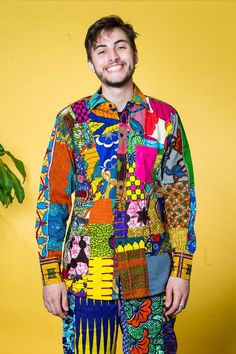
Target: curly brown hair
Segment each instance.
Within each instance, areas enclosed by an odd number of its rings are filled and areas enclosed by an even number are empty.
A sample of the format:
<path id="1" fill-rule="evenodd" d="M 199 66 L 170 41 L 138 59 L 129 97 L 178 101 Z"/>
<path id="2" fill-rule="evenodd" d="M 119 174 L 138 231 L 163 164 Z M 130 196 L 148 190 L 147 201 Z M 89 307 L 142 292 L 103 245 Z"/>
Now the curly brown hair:
<path id="1" fill-rule="evenodd" d="M 111 16 L 102 17 L 102 18 L 98 20 L 90 26 L 87 32 L 85 40 L 85 46 L 88 60 L 91 61 L 91 51 L 95 43 L 98 36 L 103 29 L 107 32 L 111 31 L 114 28 L 119 28 L 125 32 L 129 39 L 130 43 L 131 46 L 134 51 L 136 51 L 136 47 L 135 40 L 138 34 L 139 33 L 135 32 L 132 25 L 128 23 L 125 23 L 120 17 L 115 15 L 111 15 Z"/>

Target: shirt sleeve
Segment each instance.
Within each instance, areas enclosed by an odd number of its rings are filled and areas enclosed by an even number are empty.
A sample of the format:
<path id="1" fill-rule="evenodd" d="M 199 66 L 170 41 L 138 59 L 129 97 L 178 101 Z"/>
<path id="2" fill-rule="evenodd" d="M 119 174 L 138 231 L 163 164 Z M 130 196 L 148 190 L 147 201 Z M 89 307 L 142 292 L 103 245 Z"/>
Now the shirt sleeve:
<path id="1" fill-rule="evenodd" d="M 196 244 L 196 239 L 194 229 L 194 223 L 196 212 L 196 204 L 193 169 L 192 161 L 189 146 L 181 120 L 178 114 L 175 112 L 171 114 L 172 127 L 170 134 L 167 138 L 167 147 L 163 158 L 162 169 L 162 176 L 161 181 L 164 200 L 164 211 L 166 228 L 169 235 L 172 251 L 172 267 L 171 276 L 179 277 L 189 280 L 191 274 L 193 253 L 195 252 Z"/>
<path id="2" fill-rule="evenodd" d="M 72 116 L 67 112 L 58 114 L 50 139 L 48 147 L 45 155 L 41 172 L 38 202 L 37 201 L 36 236 L 38 246 L 40 265 L 44 285 L 55 283 L 62 282 L 61 269 L 60 270 L 63 242 L 65 237 L 67 222 L 72 206 L 71 194 L 74 192 L 75 176 L 74 157 L 73 150 L 72 131 L 74 122 Z"/>

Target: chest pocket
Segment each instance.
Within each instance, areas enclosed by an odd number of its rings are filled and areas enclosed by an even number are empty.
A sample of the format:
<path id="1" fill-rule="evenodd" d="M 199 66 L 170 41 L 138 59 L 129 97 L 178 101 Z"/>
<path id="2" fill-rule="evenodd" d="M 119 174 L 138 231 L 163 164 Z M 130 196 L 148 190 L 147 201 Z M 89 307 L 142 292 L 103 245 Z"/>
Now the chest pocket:
<path id="1" fill-rule="evenodd" d="M 140 181 L 148 183 L 152 183 L 152 176 L 156 159 L 158 153 L 158 149 L 153 147 L 145 146 L 138 145 L 137 147 L 136 145 L 136 166 L 134 175 L 140 179 Z"/>

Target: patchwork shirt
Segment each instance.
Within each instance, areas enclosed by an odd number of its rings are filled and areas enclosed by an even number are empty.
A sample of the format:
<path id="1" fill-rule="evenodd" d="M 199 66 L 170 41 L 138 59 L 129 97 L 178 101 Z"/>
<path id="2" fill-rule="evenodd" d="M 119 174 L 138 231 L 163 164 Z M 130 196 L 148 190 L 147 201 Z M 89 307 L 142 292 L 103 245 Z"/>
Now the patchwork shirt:
<path id="1" fill-rule="evenodd" d="M 57 115 L 55 124 L 45 156 L 42 168 L 37 209 L 36 231 L 43 284 L 50 284 L 64 281 L 69 292 L 81 297 L 106 300 L 118 299 L 120 288 L 125 299 L 137 298 L 160 293 L 164 290 L 169 275 L 186 279 L 190 279 L 192 256 L 195 250 L 194 222 L 196 209 L 193 170 L 189 147 L 183 126 L 178 114 L 173 107 L 161 101 L 145 95 L 134 85 L 133 96 L 127 103 L 123 111 L 119 114 L 115 105 L 102 96 L 101 89 L 92 96 L 86 97 L 66 107 Z"/>

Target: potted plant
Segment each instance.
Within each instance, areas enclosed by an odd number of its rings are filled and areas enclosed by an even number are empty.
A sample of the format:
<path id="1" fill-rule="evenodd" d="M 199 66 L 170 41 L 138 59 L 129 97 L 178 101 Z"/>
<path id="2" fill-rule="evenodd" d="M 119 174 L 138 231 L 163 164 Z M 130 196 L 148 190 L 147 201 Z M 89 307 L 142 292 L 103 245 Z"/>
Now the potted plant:
<path id="1" fill-rule="evenodd" d="M 22 161 L 17 159 L 8 151 L 4 150 L 4 148 L 0 143 L 0 202 L 7 208 L 13 201 L 16 196 L 19 203 L 23 202 L 25 195 L 24 188 L 23 190 L 22 184 L 25 180 L 26 176 L 24 165 Z M 1 157 L 5 155 L 9 156 L 12 160 L 16 168 L 19 172 L 23 178 L 23 182 L 21 183 L 17 176 L 11 170 Z"/>

